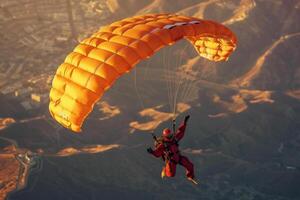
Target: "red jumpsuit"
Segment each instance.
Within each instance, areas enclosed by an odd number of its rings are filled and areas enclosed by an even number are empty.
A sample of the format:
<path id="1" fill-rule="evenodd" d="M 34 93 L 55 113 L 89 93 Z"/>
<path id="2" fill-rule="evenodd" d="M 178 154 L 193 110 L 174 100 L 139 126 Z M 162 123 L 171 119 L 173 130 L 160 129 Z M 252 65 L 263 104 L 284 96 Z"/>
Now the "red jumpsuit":
<path id="1" fill-rule="evenodd" d="M 167 177 L 174 177 L 176 173 L 176 165 L 179 164 L 183 166 L 186 170 L 186 176 L 193 179 L 194 177 L 194 169 L 193 165 L 189 160 L 187 157 L 181 155 L 179 151 L 178 144 L 178 143 L 183 137 L 185 132 L 186 126 L 187 125 L 183 123 L 178 129 L 174 136 L 171 140 L 163 136 L 163 142 L 158 144 L 155 149 L 152 153 L 155 157 L 161 157 L 165 160 L 166 164 L 164 168 L 163 167 L 164 173 Z"/>

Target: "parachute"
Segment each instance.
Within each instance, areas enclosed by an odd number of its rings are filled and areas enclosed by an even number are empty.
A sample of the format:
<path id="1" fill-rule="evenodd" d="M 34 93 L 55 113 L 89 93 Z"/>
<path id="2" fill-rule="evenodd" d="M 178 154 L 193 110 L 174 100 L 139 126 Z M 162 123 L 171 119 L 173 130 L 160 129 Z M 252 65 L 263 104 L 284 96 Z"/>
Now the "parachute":
<path id="1" fill-rule="evenodd" d="M 80 132 L 83 123 L 85 119 L 92 110 L 94 105 L 119 77 L 128 72 L 139 62 L 144 59 L 148 58 L 164 46 L 170 45 L 183 38 L 187 39 L 194 47 L 200 56 L 212 61 L 226 61 L 236 47 L 237 39 L 233 32 L 226 27 L 213 21 L 206 20 L 173 14 L 149 14 L 127 18 L 116 22 L 104 27 L 90 37 L 81 41 L 65 59 L 63 63 L 59 66 L 54 77 L 50 93 L 50 98 L 49 109 L 52 116 L 55 120 L 65 127 L 70 129 L 75 132 Z"/>

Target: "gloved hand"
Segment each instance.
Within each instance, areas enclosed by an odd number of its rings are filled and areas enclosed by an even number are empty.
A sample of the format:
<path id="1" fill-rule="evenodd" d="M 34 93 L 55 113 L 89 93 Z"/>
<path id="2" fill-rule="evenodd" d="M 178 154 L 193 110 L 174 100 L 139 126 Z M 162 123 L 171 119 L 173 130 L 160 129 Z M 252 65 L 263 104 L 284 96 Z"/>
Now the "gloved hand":
<path id="1" fill-rule="evenodd" d="M 153 153 L 153 151 L 151 147 L 149 147 L 148 149 L 147 147 L 147 152 L 151 154 Z"/>
<path id="2" fill-rule="evenodd" d="M 186 115 L 188 116 L 185 116 L 184 123 L 185 124 L 186 124 L 190 117 L 190 115 Z"/>

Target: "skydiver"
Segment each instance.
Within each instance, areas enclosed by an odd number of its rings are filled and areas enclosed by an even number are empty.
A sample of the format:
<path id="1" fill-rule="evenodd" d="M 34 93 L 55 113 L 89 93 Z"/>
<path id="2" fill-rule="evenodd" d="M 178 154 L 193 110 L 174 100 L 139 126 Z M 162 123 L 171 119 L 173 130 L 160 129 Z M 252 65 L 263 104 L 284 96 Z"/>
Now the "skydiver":
<path id="1" fill-rule="evenodd" d="M 166 128 L 163 130 L 162 135 L 161 137 L 157 138 L 153 135 L 154 140 L 155 138 L 155 147 L 154 151 L 151 147 L 147 149 L 147 152 L 151 154 L 156 157 L 160 157 L 165 161 L 165 165 L 162 170 L 161 175 L 162 178 L 166 177 L 164 176 L 170 177 L 174 177 L 176 173 L 176 165 L 179 164 L 183 166 L 186 170 L 186 175 L 188 180 L 189 180 L 195 184 L 198 184 L 196 180 L 195 180 L 193 163 L 189 161 L 189 159 L 181 154 L 178 147 L 179 146 L 178 142 L 182 139 L 185 133 L 186 126 L 188 121 L 190 117 L 191 116 L 187 115 L 184 120 L 182 124 L 181 124 L 176 132 L 175 131 L 175 124 L 173 120 L 174 133 L 172 134 L 170 129 Z"/>

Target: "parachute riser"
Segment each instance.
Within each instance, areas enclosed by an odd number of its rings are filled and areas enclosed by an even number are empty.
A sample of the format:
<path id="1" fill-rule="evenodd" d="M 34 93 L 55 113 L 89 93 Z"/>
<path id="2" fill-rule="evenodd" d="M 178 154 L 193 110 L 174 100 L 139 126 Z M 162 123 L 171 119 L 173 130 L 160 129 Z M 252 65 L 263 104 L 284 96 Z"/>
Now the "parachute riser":
<path id="1" fill-rule="evenodd" d="M 173 135 L 175 135 L 176 131 L 176 120 L 174 118 L 172 121 Z"/>

